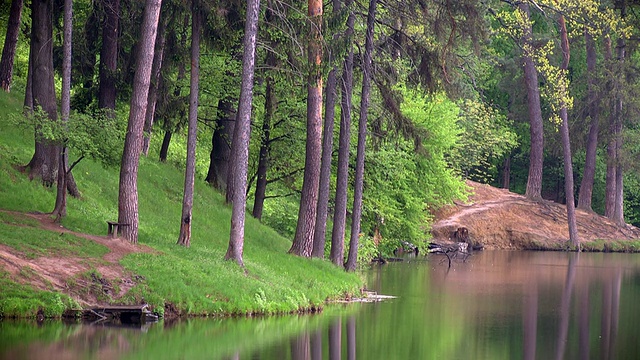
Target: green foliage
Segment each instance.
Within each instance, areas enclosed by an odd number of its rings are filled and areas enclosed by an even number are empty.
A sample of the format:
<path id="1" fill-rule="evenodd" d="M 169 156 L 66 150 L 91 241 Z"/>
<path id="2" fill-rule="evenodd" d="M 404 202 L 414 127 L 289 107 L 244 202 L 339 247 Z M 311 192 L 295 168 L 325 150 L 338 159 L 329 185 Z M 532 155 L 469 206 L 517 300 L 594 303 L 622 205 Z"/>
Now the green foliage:
<path id="1" fill-rule="evenodd" d="M 251 218 L 247 218 L 245 234 L 245 255 L 246 273 L 234 263 L 222 260 L 228 244 L 230 221 L 230 208 L 224 205 L 224 198 L 201 181 L 196 181 L 192 228 L 192 245 L 189 249 L 175 245 L 179 230 L 182 198 L 183 172 L 170 164 L 164 164 L 142 157 L 138 179 L 140 230 L 139 242 L 153 248 L 153 253 L 136 253 L 126 256 L 121 262 L 129 272 L 143 278 L 119 301 L 130 303 L 145 300 L 161 312 L 165 304 L 174 304 L 180 312 L 207 315 L 290 312 L 323 304 L 325 300 L 356 293 L 362 281 L 358 275 L 344 272 L 327 261 L 311 260 L 287 255 L 290 241 Z M 90 160 L 83 161 L 81 171 L 74 171 L 74 175 L 83 192 L 83 199 L 68 198 L 69 215 L 63 221 L 64 226 L 75 231 L 101 235 L 106 235 L 105 221 L 117 218 L 118 171 Z M 0 144 L 13 144 L 0 154 L 0 204 L 5 208 L 26 211 L 48 209 L 55 196 L 53 189 L 44 188 L 37 182 L 32 182 L 13 168 L 12 159 L 26 164 L 32 151 L 34 132 L 11 128 L 0 134 Z M 0 223 L 0 243 L 15 248 L 31 257 L 38 257 L 52 252 L 61 256 L 86 257 L 99 262 L 107 249 L 93 242 L 69 235 Z M 6 282 L 17 289 L 27 291 L 22 295 L 14 297 L 5 283 L 0 283 L 0 301 L 7 314 L 30 314 L 40 308 L 52 308 L 57 315 L 57 301 L 48 294 L 50 303 L 39 303 L 23 309 L 17 306 L 37 294 L 29 288 L 5 277 Z M 0 92 L 0 104 L 12 95 Z M 20 222 L 19 218 L 6 216 L 9 223 Z M 6 126 L 6 118 L 0 118 L 0 123 Z M 72 278 L 68 284 L 81 281 Z M 58 295 L 66 305 L 64 296 Z"/>
<path id="2" fill-rule="evenodd" d="M 442 94 L 427 96 L 408 89 L 401 89 L 404 99 L 401 109 L 402 113 L 428 134 L 422 141 L 422 147 L 416 150 L 414 142 L 402 139 L 384 142 L 377 148 L 367 154 L 362 228 L 370 235 L 374 228 L 379 227 L 383 242 L 379 247 L 386 250 L 393 250 L 394 246 L 386 243 L 396 244 L 401 240 L 417 244 L 424 243 L 429 237 L 430 210 L 451 202 L 452 200 L 465 197 L 464 184 L 454 173 L 446 162 L 445 157 L 455 146 L 460 129 L 456 124 L 459 108 Z"/>
<path id="3" fill-rule="evenodd" d="M 470 100 L 460 102 L 460 115 L 456 124 L 463 130 L 457 143 L 448 156 L 448 160 L 457 171 L 465 178 L 484 183 L 490 183 L 498 173 L 497 166 L 504 156 L 509 154 L 518 144 L 517 136 L 511 128 L 511 124 L 505 116 L 489 106 L 481 102 Z"/>

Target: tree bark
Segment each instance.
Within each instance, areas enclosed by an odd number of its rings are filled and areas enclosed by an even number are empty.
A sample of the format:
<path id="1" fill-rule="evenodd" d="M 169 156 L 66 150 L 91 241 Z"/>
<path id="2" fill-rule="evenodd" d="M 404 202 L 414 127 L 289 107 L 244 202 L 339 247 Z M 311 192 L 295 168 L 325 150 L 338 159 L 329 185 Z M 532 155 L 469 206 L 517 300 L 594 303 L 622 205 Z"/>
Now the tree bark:
<path id="1" fill-rule="evenodd" d="M 237 123 L 234 132 L 232 155 L 232 159 L 235 169 L 233 173 L 232 211 L 229 246 L 225 255 L 225 260 L 234 260 L 242 267 L 244 267 L 243 256 L 245 215 L 249 146 L 251 130 L 250 126 L 252 106 L 255 62 L 256 40 L 258 28 L 259 0 L 248 0 L 245 28 L 242 76 L 240 99 L 238 109 Z"/>
<path id="2" fill-rule="evenodd" d="M 53 0 L 33 0 L 32 5 L 32 22 L 30 55 L 32 84 L 39 84 L 31 87 L 33 109 L 39 107 L 43 110 L 49 121 L 57 121 L 57 107 L 54 80 L 53 59 L 52 30 Z M 52 186 L 56 181 L 58 172 L 60 149 L 58 145 L 48 140 L 36 128 L 35 149 L 33 157 L 27 166 L 30 178 L 40 178 L 46 186 Z"/>
<path id="3" fill-rule="evenodd" d="M 146 157 L 148 154 L 152 130 L 154 122 L 158 90 L 160 81 L 160 75 L 163 65 L 164 53 L 166 41 L 166 29 L 165 21 L 160 21 L 159 25 L 158 34 L 156 40 L 156 45 L 154 58 L 152 66 L 151 81 L 149 92 L 145 117 L 145 123 L 143 133 L 143 143 L 142 152 Z"/>
<path id="4" fill-rule="evenodd" d="M 535 199 L 541 199 L 542 183 L 543 155 L 544 144 L 543 133 L 543 123 L 540 102 L 540 95 L 537 71 L 533 59 L 533 45 L 531 24 L 528 24 L 524 29 L 524 34 L 521 40 L 524 51 L 523 57 L 524 69 L 524 79 L 527 92 L 527 102 L 529 115 L 531 144 L 530 155 L 530 161 L 527 185 L 525 194 L 528 198 Z M 525 14 L 527 22 L 529 20 L 529 4 L 524 2 L 519 5 L 520 10 Z"/>
<path id="5" fill-rule="evenodd" d="M 587 71 L 588 83 L 588 112 L 591 119 L 586 148 L 586 155 L 584 169 L 578 199 L 578 209 L 592 212 L 592 198 L 595 175 L 596 161 L 598 141 L 600 107 L 596 81 L 596 65 L 597 59 L 595 42 L 590 32 L 586 28 L 584 33 L 586 52 Z"/>
<path id="6" fill-rule="evenodd" d="M 354 190 L 354 198 L 352 218 L 350 244 L 348 258 L 344 268 L 348 271 L 353 271 L 356 269 L 358 248 L 359 243 L 362 208 L 364 177 L 364 167 L 367 124 L 372 71 L 373 36 L 375 23 L 377 0 L 370 0 L 367 18 L 367 26 L 365 44 L 365 50 L 363 62 L 363 72 L 362 89 L 358 129 L 358 140 L 356 160 L 356 166 Z"/>
<path id="7" fill-rule="evenodd" d="M 8 93 L 10 90 L 12 81 L 14 60 L 16 51 L 20 28 L 22 8 L 23 8 L 23 0 L 12 0 L 10 9 L 9 18 L 2 55 L 0 59 L 0 87 Z"/>
<path id="8" fill-rule="evenodd" d="M 229 178 L 229 165 L 232 143 L 236 120 L 236 109 L 234 109 L 234 102 L 228 99 L 220 99 L 218 102 L 218 117 L 216 120 L 216 127 L 212 136 L 212 149 L 210 155 L 210 163 L 207 175 L 205 181 L 220 191 L 227 192 L 227 185 Z"/>
<path id="9" fill-rule="evenodd" d="M 298 218 L 295 236 L 289 253 L 310 258 L 313 245 L 313 236 L 315 231 L 321 157 L 322 123 L 322 74 L 321 69 L 323 38 L 322 33 L 323 4 L 321 0 L 308 0 L 308 16 L 310 20 L 310 28 L 308 44 L 308 58 L 309 70 L 307 88 L 307 134 L 305 154 L 305 166 Z"/>
<path id="10" fill-rule="evenodd" d="M 510 187 L 511 167 L 511 156 L 509 155 L 504 159 L 503 173 L 502 188 L 507 189 L 511 188 Z"/>
<path id="11" fill-rule="evenodd" d="M 354 30 L 355 14 L 350 10 L 347 20 L 347 27 L 344 38 L 349 39 L 347 54 L 343 63 L 343 70 L 341 82 L 341 113 L 338 152 L 338 156 L 335 203 L 331 243 L 330 258 L 331 262 L 337 266 L 343 266 L 344 260 L 344 243 L 346 224 L 346 217 L 348 190 L 348 177 L 350 150 L 351 126 L 351 111 L 353 87 L 353 61 L 354 57 L 353 48 L 352 37 Z M 345 7 L 350 9 L 353 0 L 345 0 Z"/>
<path id="12" fill-rule="evenodd" d="M 569 233 L 570 241 L 573 246 L 579 248 L 580 244 L 577 228 L 575 211 L 573 167 L 570 142 L 568 116 L 567 109 L 567 105 L 564 100 L 568 94 L 568 89 L 563 87 L 560 94 L 563 98 L 560 110 L 560 116 L 562 121 L 561 128 L 561 134 L 564 160 L 565 192 Z M 564 72 L 564 76 L 568 76 L 568 68 L 570 56 L 569 42 L 567 32 L 564 16 L 560 14 L 559 21 L 563 59 L 560 69 Z"/>
<path id="13" fill-rule="evenodd" d="M 159 155 L 159 160 L 162 162 L 166 162 L 168 154 L 168 149 L 171 141 L 172 135 L 172 131 L 170 130 L 165 130 L 165 132 Z"/>
<path id="14" fill-rule="evenodd" d="M 142 144 L 142 137 L 151 73 L 151 67 L 154 55 L 154 47 L 161 4 L 161 0 L 146 0 L 143 20 L 140 32 L 140 40 L 138 50 L 128 125 L 122 158 L 119 186 L 118 211 L 118 222 L 127 225 L 122 227 L 122 234 L 124 238 L 133 243 L 138 243 L 138 201 L 137 180 L 139 161 Z"/>
<path id="15" fill-rule="evenodd" d="M 64 0 L 63 41 L 63 66 L 62 83 L 61 106 L 61 115 L 63 123 L 67 124 L 70 114 L 70 99 L 71 77 L 72 43 L 72 21 L 73 15 L 72 4 L 72 0 Z M 67 172 L 66 163 L 67 157 L 65 144 L 61 144 L 61 150 L 59 162 L 57 191 L 56 202 L 52 214 L 59 220 L 66 215 L 67 197 L 66 199 L 67 189 Z"/>
<path id="16" fill-rule="evenodd" d="M 616 145 L 617 139 L 615 135 L 616 117 L 616 106 L 614 105 L 609 115 L 608 120 L 609 135 L 607 147 L 607 167 L 605 185 L 605 216 L 610 219 L 614 219 L 615 205 L 615 199 L 616 193 L 615 189 L 616 183 L 616 165 L 617 161 L 616 150 Z M 607 36 L 604 40 L 604 55 L 605 61 L 608 65 L 613 67 L 612 49 L 611 44 L 611 39 Z M 612 89 L 615 85 L 608 85 L 608 90 Z M 610 83 L 617 81 L 614 79 L 610 79 Z"/>
<path id="17" fill-rule="evenodd" d="M 196 155 L 198 111 L 200 43 L 200 37 L 202 18 L 202 14 L 197 1 L 192 0 L 192 22 L 191 63 L 190 88 L 188 136 L 187 141 L 187 152 L 181 224 L 179 237 L 177 244 L 190 247 L 191 233 L 192 213 L 194 192 Z"/>
<path id="18" fill-rule="evenodd" d="M 270 137 L 273 118 L 277 107 L 277 103 L 273 76 L 269 75 L 266 76 L 265 103 L 265 113 L 262 126 L 262 133 L 258 164 L 256 186 L 254 197 L 254 203 L 252 212 L 252 216 L 257 219 L 261 219 L 264 206 L 264 202 L 266 194 L 267 178 L 268 167 L 270 152 L 270 145 L 271 141 Z M 276 58 L 273 52 L 267 53 L 266 65 L 267 69 L 273 69 L 276 65 Z M 269 8 L 267 11 L 267 19 L 271 18 Z"/>
<path id="19" fill-rule="evenodd" d="M 625 225 L 624 214 L 624 196 L 623 177 L 624 173 L 622 164 L 621 153 L 623 145 L 623 138 L 622 134 L 623 126 L 624 95 L 620 91 L 617 95 L 615 114 L 616 113 L 613 136 L 616 138 L 615 146 L 616 158 L 615 167 L 616 165 L 615 180 L 615 209 L 613 215 L 613 220 L 619 225 Z M 622 37 L 618 39 L 617 48 L 617 52 L 618 60 L 621 65 L 622 73 L 620 76 L 620 81 L 626 81 L 626 72 L 622 65 L 625 61 L 626 55 L 626 40 Z"/>
<path id="20" fill-rule="evenodd" d="M 105 109 L 115 110 L 116 100 L 116 80 L 117 66 L 118 44 L 118 33 L 120 5 L 120 0 L 102 0 L 105 15 L 103 21 L 102 44 L 100 55 L 99 80 L 98 101 L 98 108 Z"/>

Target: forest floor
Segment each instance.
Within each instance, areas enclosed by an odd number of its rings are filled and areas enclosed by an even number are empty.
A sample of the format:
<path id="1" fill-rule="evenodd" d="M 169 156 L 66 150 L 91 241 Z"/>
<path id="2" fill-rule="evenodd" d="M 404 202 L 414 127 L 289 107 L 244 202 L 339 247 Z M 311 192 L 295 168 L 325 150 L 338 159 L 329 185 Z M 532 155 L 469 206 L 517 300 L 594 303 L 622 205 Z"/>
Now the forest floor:
<path id="1" fill-rule="evenodd" d="M 156 252 L 151 248 L 141 244 L 135 245 L 117 238 L 93 235 L 69 230 L 54 221 L 53 217 L 49 214 L 41 213 L 28 213 L 0 210 L 17 218 L 21 217 L 34 220 L 38 223 L 40 229 L 53 232 L 72 235 L 98 243 L 108 248 L 108 252 L 101 258 L 78 258 L 71 256 L 62 256 L 52 253 L 48 255 L 35 257 L 25 256 L 23 252 L 9 246 L 0 244 L 0 268 L 17 277 L 25 269 L 31 269 L 36 276 L 29 276 L 29 284 L 36 289 L 45 291 L 55 290 L 71 295 L 82 305 L 86 306 L 101 303 L 100 295 L 108 295 L 114 298 L 120 298 L 137 283 L 136 276 L 125 270 L 120 261 L 125 255 L 135 252 Z M 99 274 L 100 278 L 83 276 L 94 270 Z M 96 285 L 101 289 L 99 292 L 86 290 Z M 103 292 L 115 291 L 115 293 L 101 294 Z"/>
<path id="2" fill-rule="evenodd" d="M 436 220 L 431 231 L 434 242 L 455 242 L 458 229 L 465 228 L 468 233 L 468 242 L 475 246 L 482 246 L 486 249 L 543 250 L 561 250 L 569 248 L 569 238 L 567 218 L 565 205 L 546 200 L 532 201 L 523 196 L 509 191 L 469 181 L 467 184 L 471 187 L 472 194 L 466 203 L 458 203 L 439 210 L 435 215 Z M 640 251 L 640 228 L 629 225 L 619 226 L 605 217 L 592 212 L 576 210 L 578 233 L 583 250 L 598 251 Z"/>

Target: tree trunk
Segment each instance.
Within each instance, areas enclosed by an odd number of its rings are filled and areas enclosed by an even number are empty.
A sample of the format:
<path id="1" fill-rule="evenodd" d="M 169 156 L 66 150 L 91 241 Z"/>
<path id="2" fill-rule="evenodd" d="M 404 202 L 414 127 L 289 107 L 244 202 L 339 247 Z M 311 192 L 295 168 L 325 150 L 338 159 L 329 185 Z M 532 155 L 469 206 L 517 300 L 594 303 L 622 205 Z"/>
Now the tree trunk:
<path id="1" fill-rule="evenodd" d="M 595 41 L 589 31 L 585 29 L 584 33 L 586 52 L 587 71 L 588 83 L 588 110 L 591 121 L 586 148 L 586 156 L 583 174 L 578 199 L 578 208 L 587 211 L 592 211 L 592 197 L 595 174 L 598 140 L 600 107 L 596 81 L 596 65 L 597 59 Z"/>
<path id="2" fill-rule="evenodd" d="M 61 116 L 64 123 L 68 122 L 70 111 L 71 66 L 72 54 L 72 21 L 73 15 L 72 4 L 72 0 L 64 0 L 64 7 L 63 36 L 63 66 L 62 83 L 61 106 Z M 66 215 L 66 209 L 67 201 L 66 197 L 67 191 L 67 172 L 66 163 L 67 157 L 65 144 L 62 144 L 59 163 L 57 191 L 56 201 L 53 212 L 57 220 L 59 220 Z"/>
<path id="3" fill-rule="evenodd" d="M 138 243 L 138 201 L 137 180 L 139 161 L 142 144 L 142 137 L 151 73 L 151 67 L 154 55 L 154 47 L 161 4 L 161 0 L 146 0 L 143 20 L 140 32 L 140 40 L 138 49 L 128 125 L 122 158 L 119 186 L 118 211 L 118 223 L 128 224 L 121 229 L 123 237 L 133 243 Z"/>
<path id="4" fill-rule="evenodd" d="M 529 24 L 524 30 L 524 34 L 521 40 L 524 51 L 522 60 L 524 64 L 524 79 L 527 92 L 527 98 L 530 126 L 531 147 L 530 152 L 530 161 L 527 185 L 525 194 L 528 198 L 535 199 L 541 199 L 542 183 L 543 155 L 544 144 L 543 135 L 543 123 L 540 104 L 540 94 L 539 89 L 538 76 L 533 59 L 534 52 L 531 27 Z M 526 15 L 526 20 L 529 21 L 529 5 L 526 1 L 519 5 L 520 10 Z"/>
<path id="5" fill-rule="evenodd" d="M 569 233 L 570 241 L 573 246 L 579 248 L 580 242 L 578 235 L 575 212 L 574 191 L 574 184 L 572 158 L 570 144 L 569 128 L 567 108 L 567 104 L 562 100 L 560 111 L 560 116 L 562 120 L 561 129 L 561 134 L 564 160 L 565 192 Z M 569 43 L 564 16 L 560 15 L 559 21 L 561 40 L 561 44 L 563 55 L 563 61 L 560 69 L 564 72 L 563 76 L 568 76 L 568 69 L 570 54 Z M 560 96 L 564 99 L 568 94 L 568 89 L 562 87 Z"/>
<path id="6" fill-rule="evenodd" d="M 503 171 L 503 175 L 502 188 L 507 189 L 507 191 L 510 187 L 511 167 L 511 159 L 510 155 L 505 158 L 504 162 Z"/>
<path id="7" fill-rule="evenodd" d="M 145 156 L 148 156 L 149 147 L 155 114 L 158 90 L 160 81 L 160 75 L 163 64 L 164 53 L 166 40 L 165 21 L 160 21 L 156 43 L 155 53 L 152 67 L 151 80 L 145 117 L 145 123 L 143 133 L 143 144 L 142 151 Z"/>
<path id="8" fill-rule="evenodd" d="M 187 147 L 187 154 L 181 223 L 180 232 L 177 244 L 189 247 L 191 238 L 191 231 L 193 200 L 194 194 L 195 170 L 197 135 L 199 79 L 200 38 L 202 18 L 202 14 L 195 0 L 192 3 L 192 23 L 191 62 L 189 116 Z"/>
<path id="9" fill-rule="evenodd" d="M 102 0 L 105 14 L 103 22 L 102 45 L 100 55 L 99 80 L 98 101 L 98 108 L 105 109 L 115 110 L 116 100 L 116 78 L 117 66 L 118 44 L 118 36 L 120 4 L 120 0 Z M 146 39 L 141 40 L 146 42 Z"/>
<path id="10" fill-rule="evenodd" d="M 620 91 L 617 95 L 615 111 L 616 115 L 613 135 L 616 139 L 615 146 L 616 160 L 615 164 L 616 168 L 615 175 L 615 209 L 613 215 L 613 220 L 619 225 L 625 225 L 623 202 L 624 198 L 623 177 L 624 173 L 621 158 L 621 153 L 623 145 L 623 138 L 622 134 L 623 126 L 623 112 L 624 106 L 623 99 L 624 95 Z M 624 63 L 626 55 L 626 40 L 622 37 L 618 39 L 617 50 L 618 61 L 621 65 L 622 72 L 619 78 L 622 81 L 626 83 L 626 72 L 622 64 Z"/>
<path id="11" fill-rule="evenodd" d="M 337 69 L 334 67 L 329 73 L 327 80 L 325 112 L 322 147 L 322 153 L 319 184 L 318 201 L 316 219 L 316 225 L 314 234 L 312 256 L 319 258 L 324 258 L 324 254 L 326 238 L 326 227 L 328 208 L 328 204 L 330 193 L 330 187 L 331 167 L 333 147 L 333 134 L 335 114 L 335 97 L 337 82 L 336 75 Z"/>
<path id="12" fill-rule="evenodd" d="M 12 81 L 14 60 L 20 28 L 23 0 L 12 0 L 11 4 L 4 45 L 0 62 L 0 85 L 6 92 L 10 91 Z"/>
<path id="13" fill-rule="evenodd" d="M 307 133 L 305 155 L 305 166 L 298 218 L 295 236 L 289 253 L 310 258 L 313 245 L 313 237 L 315 229 L 319 184 L 321 156 L 322 124 L 322 73 L 321 69 L 323 38 L 322 33 L 323 4 L 321 0 L 308 0 L 308 14 L 310 21 L 310 28 L 308 44 L 308 58 L 309 70 L 307 87 L 308 91 L 307 104 Z"/>
<path id="14" fill-rule="evenodd" d="M 162 162 L 166 162 L 168 153 L 168 150 L 172 136 L 172 131 L 166 129 L 165 133 L 161 147 L 159 156 L 159 160 Z"/>
<path id="15" fill-rule="evenodd" d="M 354 55 L 353 51 L 352 36 L 354 31 L 355 15 L 351 10 L 347 19 L 347 28 L 345 34 L 345 38 L 349 40 L 348 47 L 348 53 L 344 60 L 342 77 L 341 82 L 341 113 L 338 152 L 338 157 L 335 202 L 331 244 L 330 258 L 331 262 L 337 266 L 343 266 L 344 260 L 344 243 L 346 224 L 346 217 L 348 190 L 348 177 L 350 150 L 351 126 L 351 111 L 353 87 L 353 61 Z M 346 0 L 344 6 L 350 10 L 351 8 L 352 0 Z"/>
<path id="16" fill-rule="evenodd" d="M 254 203 L 252 212 L 252 216 L 257 219 L 261 219 L 264 206 L 264 202 L 266 194 L 267 176 L 271 141 L 270 137 L 272 122 L 277 106 L 276 94 L 275 93 L 273 76 L 269 74 L 266 78 L 265 101 L 265 113 L 262 128 L 262 133 L 258 164 L 256 187 L 254 197 Z M 272 69 L 276 67 L 276 55 L 272 52 L 268 52 L 266 60 L 266 65 L 267 69 Z M 270 10 L 268 5 L 267 14 L 267 20 L 271 17 Z"/>
<path id="17" fill-rule="evenodd" d="M 57 121 L 57 107 L 54 80 L 53 59 L 52 30 L 53 0 L 33 0 L 32 5 L 32 20 L 30 58 L 32 62 L 32 84 L 39 84 L 31 87 L 33 109 L 39 106 L 50 121 Z M 34 155 L 27 166 L 30 178 L 41 178 L 45 185 L 50 186 L 56 182 L 59 163 L 60 147 L 49 141 L 36 128 L 36 138 Z"/>
<path id="18" fill-rule="evenodd" d="M 236 111 L 234 108 L 234 102 L 228 99 L 220 99 L 218 102 L 218 117 L 216 120 L 216 127 L 212 136 L 212 149 L 210 155 L 210 163 L 207 176 L 204 180 L 220 191 L 227 192 L 227 185 L 229 177 L 229 164 L 231 153 L 231 149 L 236 120 Z"/>
<path id="19" fill-rule="evenodd" d="M 356 160 L 356 166 L 354 190 L 354 199 L 352 215 L 350 246 L 347 261 L 344 268 L 348 271 L 352 271 L 356 270 L 358 249 L 360 233 L 360 226 L 362 210 L 365 150 L 367 127 L 367 120 L 369 104 L 372 70 L 373 35 L 374 31 L 377 0 L 370 0 L 367 18 L 367 26 L 365 44 L 365 50 L 363 62 L 363 74 L 361 99 L 358 129 L 358 140 Z"/>
<path id="20" fill-rule="evenodd" d="M 230 238 L 225 260 L 234 260 L 242 267 L 244 267 L 243 256 L 245 215 L 249 146 L 251 130 L 250 126 L 252 106 L 255 62 L 256 40 L 258 28 L 259 0 L 248 0 L 247 5 L 247 10 L 245 27 L 242 77 L 240 99 L 238 109 L 237 123 L 234 132 L 232 154 L 231 158 L 235 168 L 233 175 L 232 211 Z"/>
<path id="21" fill-rule="evenodd" d="M 605 185 L 605 216 L 610 219 L 614 219 L 615 205 L 615 199 L 616 193 L 615 189 L 616 183 L 616 165 L 617 161 L 616 150 L 616 138 L 615 134 L 616 116 L 616 108 L 614 105 L 609 115 L 608 121 L 609 135 L 607 147 L 607 167 Z M 604 58 L 608 66 L 614 66 L 612 56 L 611 39 L 607 36 L 604 40 Z M 608 91 L 615 87 L 613 84 L 607 87 Z M 610 79 L 609 83 L 616 81 L 615 79 Z"/>

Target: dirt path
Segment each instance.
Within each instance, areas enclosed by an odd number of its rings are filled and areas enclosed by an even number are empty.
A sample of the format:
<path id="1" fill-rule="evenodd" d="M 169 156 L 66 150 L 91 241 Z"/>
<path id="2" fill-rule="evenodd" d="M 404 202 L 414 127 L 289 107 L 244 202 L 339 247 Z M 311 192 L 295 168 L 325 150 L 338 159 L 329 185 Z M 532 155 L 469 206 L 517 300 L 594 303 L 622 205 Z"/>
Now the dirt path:
<path id="1" fill-rule="evenodd" d="M 475 245 L 481 245 L 486 248 L 515 249 L 557 248 L 557 244 L 565 244 L 568 240 L 568 229 L 565 205 L 544 200 L 532 201 L 521 195 L 475 182 L 467 182 L 473 193 L 467 204 L 459 203 L 438 212 L 431 231 L 434 241 L 454 241 L 454 234 L 460 227 L 468 230 L 469 240 Z M 578 233 L 581 241 L 606 240 L 640 240 L 640 229 L 629 225 L 619 226 L 602 216 L 593 213 L 577 210 Z"/>
<path id="2" fill-rule="evenodd" d="M 97 305 L 103 303 L 105 298 L 117 299 L 121 297 L 136 284 L 131 274 L 118 263 L 125 255 L 135 252 L 151 252 L 155 250 L 143 245 L 135 245 L 121 239 L 82 233 L 69 230 L 54 222 L 49 214 L 35 213 L 24 213 L 0 210 L 18 218 L 22 217 L 36 220 L 42 229 L 63 234 L 69 234 L 99 243 L 107 247 L 109 251 L 100 259 L 93 259 L 74 257 L 41 256 L 33 259 L 28 258 L 18 251 L 8 246 L 0 244 L 0 269 L 8 271 L 10 275 L 19 281 L 29 282 L 38 289 L 59 291 L 71 296 L 83 305 Z M 94 268 L 102 277 L 87 276 L 88 272 Z"/>

